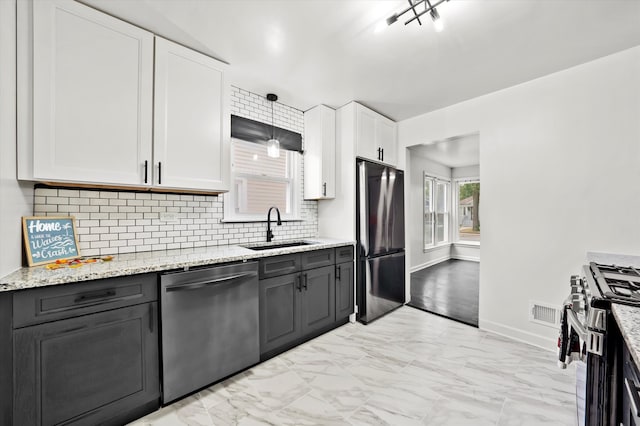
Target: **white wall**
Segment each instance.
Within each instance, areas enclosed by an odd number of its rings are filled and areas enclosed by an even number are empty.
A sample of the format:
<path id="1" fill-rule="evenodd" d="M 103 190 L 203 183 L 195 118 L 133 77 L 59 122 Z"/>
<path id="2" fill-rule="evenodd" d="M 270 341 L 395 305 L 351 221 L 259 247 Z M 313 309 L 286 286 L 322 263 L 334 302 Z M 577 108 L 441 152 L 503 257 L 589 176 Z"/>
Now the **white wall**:
<path id="1" fill-rule="evenodd" d="M 479 132 L 482 192 L 483 200 L 480 207 L 482 222 L 482 265 L 480 273 L 480 327 L 550 348 L 554 347 L 558 330 L 528 322 L 527 305 L 530 299 L 549 302 L 559 306 L 568 293 L 568 276 L 579 272 L 587 250 L 635 254 L 640 252 L 640 46 L 513 87 L 401 122 L 399 126 L 400 153 L 404 147 L 458 135 Z"/>
<path id="2" fill-rule="evenodd" d="M 31 214 L 32 192 L 31 185 L 19 185 L 16 179 L 16 122 L 15 45 L 15 14 L 16 4 L 15 0 L 2 0 L 0 4 L 0 129 L 0 234 L 1 238 L 0 249 L 0 277 L 22 267 L 22 247 L 21 216 Z"/>
<path id="3" fill-rule="evenodd" d="M 441 246 L 424 251 L 424 238 L 423 217 L 424 209 L 423 205 L 424 199 L 424 173 L 437 177 L 447 178 L 450 179 L 452 169 L 441 164 L 412 153 L 410 156 L 410 162 L 408 170 L 409 176 L 409 193 L 405 205 L 408 219 L 407 230 L 411 229 L 411 232 L 406 232 L 406 242 L 409 253 L 409 271 L 412 272 L 435 264 L 450 258 L 450 245 Z"/>

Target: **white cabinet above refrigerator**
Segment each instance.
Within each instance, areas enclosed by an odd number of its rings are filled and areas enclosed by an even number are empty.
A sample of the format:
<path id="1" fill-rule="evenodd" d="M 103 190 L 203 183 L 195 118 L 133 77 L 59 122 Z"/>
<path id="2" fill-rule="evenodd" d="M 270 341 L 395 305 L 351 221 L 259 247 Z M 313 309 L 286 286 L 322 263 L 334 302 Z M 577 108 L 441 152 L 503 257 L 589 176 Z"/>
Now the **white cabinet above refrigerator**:
<path id="1" fill-rule="evenodd" d="M 354 103 L 356 111 L 356 155 L 362 158 L 395 166 L 397 162 L 397 126 L 395 122 L 368 108 L 357 103 Z"/>

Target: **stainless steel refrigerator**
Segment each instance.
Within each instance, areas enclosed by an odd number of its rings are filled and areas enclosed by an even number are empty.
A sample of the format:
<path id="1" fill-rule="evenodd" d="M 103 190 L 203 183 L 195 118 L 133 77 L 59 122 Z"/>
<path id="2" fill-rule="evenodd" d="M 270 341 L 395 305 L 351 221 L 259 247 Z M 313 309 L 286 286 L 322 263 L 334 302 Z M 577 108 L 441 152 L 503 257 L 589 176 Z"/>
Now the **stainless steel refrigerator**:
<path id="1" fill-rule="evenodd" d="M 357 193 L 356 206 L 357 266 L 357 276 L 356 296 L 358 308 L 357 320 L 366 323 L 372 321 L 404 304 L 405 298 L 405 248 L 404 225 L 404 178 L 403 171 L 375 163 L 359 159 L 357 163 L 356 177 Z"/>

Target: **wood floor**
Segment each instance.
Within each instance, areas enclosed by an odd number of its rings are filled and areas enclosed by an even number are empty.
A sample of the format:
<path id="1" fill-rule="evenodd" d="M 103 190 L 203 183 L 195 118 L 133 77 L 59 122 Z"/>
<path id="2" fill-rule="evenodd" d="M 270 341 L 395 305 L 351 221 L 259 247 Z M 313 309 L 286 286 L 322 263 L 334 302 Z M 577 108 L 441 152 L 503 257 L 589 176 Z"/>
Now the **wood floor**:
<path id="1" fill-rule="evenodd" d="M 479 262 L 451 259 L 421 270 L 411 274 L 411 299 L 408 305 L 440 315 L 477 327 L 478 323 L 479 283 Z"/>

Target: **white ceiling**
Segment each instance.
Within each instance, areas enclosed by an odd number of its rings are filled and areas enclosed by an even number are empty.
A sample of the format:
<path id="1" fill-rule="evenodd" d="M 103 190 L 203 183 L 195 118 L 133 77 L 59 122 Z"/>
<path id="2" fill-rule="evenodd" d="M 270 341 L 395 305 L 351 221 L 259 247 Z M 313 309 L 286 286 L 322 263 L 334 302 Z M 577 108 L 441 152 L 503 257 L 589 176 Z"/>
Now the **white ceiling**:
<path id="1" fill-rule="evenodd" d="M 480 161 L 479 156 L 479 134 L 471 134 L 469 135 L 455 137 L 440 141 L 435 141 L 431 143 L 409 147 L 413 155 L 417 155 L 439 163 L 448 167 L 453 168 L 479 165 Z"/>
<path id="2" fill-rule="evenodd" d="M 453 0 L 437 7 L 446 24 L 444 32 L 436 33 L 428 17 L 421 27 L 414 22 L 405 27 L 403 18 L 383 31 L 376 32 L 379 23 L 394 12 L 404 9 L 408 3 L 402 0 L 82 0 L 86 3 L 166 37 L 229 63 L 229 74 L 231 83 L 259 94 L 277 93 L 282 103 L 304 110 L 321 103 L 336 108 L 354 99 L 398 121 L 520 83 L 640 44 L 640 0 Z"/>

